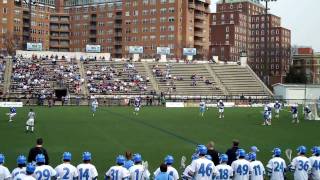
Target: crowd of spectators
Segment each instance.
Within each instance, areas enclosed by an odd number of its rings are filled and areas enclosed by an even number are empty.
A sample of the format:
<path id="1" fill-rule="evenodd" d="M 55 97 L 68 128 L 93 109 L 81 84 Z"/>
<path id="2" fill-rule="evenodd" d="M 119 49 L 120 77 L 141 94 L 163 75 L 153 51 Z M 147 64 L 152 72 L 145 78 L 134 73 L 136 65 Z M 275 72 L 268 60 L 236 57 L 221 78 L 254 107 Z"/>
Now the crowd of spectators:
<path id="1" fill-rule="evenodd" d="M 81 89 L 81 84 L 85 81 L 80 77 L 79 68 L 71 59 L 65 58 L 67 57 L 62 57 L 62 59 L 57 59 L 59 58 L 54 56 L 48 57 L 49 56 L 43 57 L 32 56 L 32 58 L 25 58 L 21 56 L 13 58 L 11 92 L 15 93 L 30 94 L 39 94 L 40 97 L 48 95 L 52 95 L 55 88 L 67 88 L 70 93 L 80 93 Z"/>
<path id="2" fill-rule="evenodd" d="M 97 94 L 102 94 L 125 93 L 139 93 L 148 91 L 148 87 L 149 77 L 145 77 L 139 74 L 135 67 L 133 63 L 128 62 L 124 63 L 108 63 L 104 61 L 99 62 L 87 62 L 85 65 L 87 80 L 87 87 L 90 93 Z"/>

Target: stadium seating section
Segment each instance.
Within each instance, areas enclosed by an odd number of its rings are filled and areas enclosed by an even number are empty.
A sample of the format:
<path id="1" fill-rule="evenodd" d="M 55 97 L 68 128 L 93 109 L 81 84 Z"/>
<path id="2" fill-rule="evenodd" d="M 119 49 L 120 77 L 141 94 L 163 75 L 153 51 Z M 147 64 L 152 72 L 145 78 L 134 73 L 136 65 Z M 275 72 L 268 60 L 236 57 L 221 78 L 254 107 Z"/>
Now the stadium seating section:
<path id="1" fill-rule="evenodd" d="M 13 59 L 10 69 L 9 91 L 11 97 L 24 96 L 28 94 L 51 94 L 56 89 L 67 89 L 70 95 L 74 95 L 78 94 L 86 96 L 91 95 L 125 95 L 129 94 L 136 95 L 142 95 L 156 92 L 158 93 L 162 92 L 166 94 L 184 96 L 214 96 L 218 97 L 225 96 L 268 96 L 272 95 L 268 88 L 263 84 L 250 68 L 234 64 L 182 63 L 146 61 L 140 62 L 95 60 L 95 61 L 86 60 L 85 61 L 65 59 L 45 58 L 20 58 Z M 0 60 L 0 90 L 3 92 L 5 72 L 6 60 Z"/>

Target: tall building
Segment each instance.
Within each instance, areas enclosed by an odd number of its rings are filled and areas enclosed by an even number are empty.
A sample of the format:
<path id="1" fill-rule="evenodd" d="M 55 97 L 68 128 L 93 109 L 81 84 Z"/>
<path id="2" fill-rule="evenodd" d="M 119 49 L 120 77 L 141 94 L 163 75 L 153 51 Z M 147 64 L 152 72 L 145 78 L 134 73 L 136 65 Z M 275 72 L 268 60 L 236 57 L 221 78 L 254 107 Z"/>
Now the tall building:
<path id="1" fill-rule="evenodd" d="M 211 14 L 210 19 L 210 37 L 211 41 L 210 52 L 210 56 L 218 56 L 221 61 L 238 61 L 241 53 L 246 52 L 248 56 L 248 64 L 266 84 L 270 85 L 281 82 L 283 81 L 289 69 L 291 55 L 290 54 L 291 34 L 290 30 L 281 27 L 281 18 L 271 14 L 265 15 L 265 7 L 256 0 L 220 0 L 217 5 L 216 12 Z"/>
<path id="2" fill-rule="evenodd" d="M 129 46 L 143 46 L 144 50 L 143 57 L 148 58 L 156 57 L 156 47 L 169 47 L 171 51 L 170 57 L 175 58 L 183 58 L 183 48 L 197 48 L 197 56 L 194 58 L 207 58 L 209 50 L 209 11 L 210 0 L 99 0 L 33 0 L 37 4 L 29 6 L 22 0 L 18 1 L 0 0 L 0 4 L 2 8 L 0 15 L 2 22 L 0 26 L 2 36 L 8 32 L 17 34 L 18 40 L 15 49 L 24 49 L 27 42 L 37 42 L 42 43 L 44 50 L 61 51 L 86 51 L 86 45 L 101 45 L 101 52 L 108 52 L 112 54 L 112 57 L 129 57 Z M 6 47 L 0 44 L 1 51 L 7 51 Z M 31 32 L 31 38 L 29 39 L 29 32 Z M 4 41 L 4 37 L 0 40 Z M 15 27 L 18 28 L 15 32 Z"/>
<path id="3" fill-rule="evenodd" d="M 307 48 L 298 47 L 296 52 L 293 56 L 293 61 L 291 69 L 292 68 L 293 68 L 295 73 L 300 74 L 302 73 L 306 75 L 306 79 L 308 84 L 320 84 L 320 53 L 316 53 L 312 48 L 305 47 Z"/>

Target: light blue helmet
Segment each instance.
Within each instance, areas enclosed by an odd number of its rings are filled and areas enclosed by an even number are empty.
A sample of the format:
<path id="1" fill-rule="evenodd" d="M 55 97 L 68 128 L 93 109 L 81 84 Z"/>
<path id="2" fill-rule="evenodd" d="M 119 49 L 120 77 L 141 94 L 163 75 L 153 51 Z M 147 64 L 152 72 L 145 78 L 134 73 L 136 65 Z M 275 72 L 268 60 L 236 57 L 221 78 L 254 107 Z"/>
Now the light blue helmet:
<path id="1" fill-rule="evenodd" d="M 243 159 L 246 155 L 246 153 L 244 149 L 238 149 L 236 152 L 237 157 L 240 158 L 238 157 L 243 157 Z"/>
<path id="2" fill-rule="evenodd" d="M 249 160 L 251 161 L 255 161 L 256 159 L 256 153 L 252 152 L 250 153 L 249 154 Z"/>
<path id="3" fill-rule="evenodd" d="M 5 161 L 5 156 L 2 154 L 0 154 L 0 164 L 3 164 Z"/>
<path id="4" fill-rule="evenodd" d="M 211 155 L 205 155 L 205 158 L 209 160 L 213 160 L 212 159 Z"/>
<path id="5" fill-rule="evenodd" d="M 274 148 L 273 151 L 273 155 L 277 157 L 280 157 L 281 155 L 281 149 L 279 148 Z"/>
<path id="6" fill-rule="evenodd" d="M 307 148 L 306 147 L 302 145 L 303 146 L 299 146 L 297 149 L 298 154 L 306 154 L 307 150 Z"/>
<path id="7" fill-rule="evenodd" d="M 63 160 L 67 161 L 71 161 L 72 155 L 70 152 L 64 152 L 63 155 Z"/>
<path id="8" fill-rule="evenodd" d="M 31 163 L 28 163 L 26 166 L 26 172 L 29 174 L 33 174 L 35 170 L 36 167 Z"/>
<path id="9" fill-rule="evenodd" d="M 84 152 L 82 156 L 83 161 L 90 161 L 92 157 L 91 158 L 91 153 L 89 152 Z"/>
<path id="10" fill-rule="evenodd" d="M 251 149 L 251 151 L 256 153 L 260 151 L 257 146 L 252 146 Z"/>
<path id="11" fill-rule="evenodd" d="M 199 157 L 196 153 L 192 155 L 191 158 L 192 161 L 198 159 Z"/>
<path id="12" fill-rule="evenodd" d="M 199 145 L 198 147 L 198 151 L 199 155 L 206 155 L 207 153 L 207 147 L 204 145 Z"/>
<path id="13" fill-rule="evenodd" d="M 117 155 L 116 162 L 118 165 L 124 165 L 125 161 L 125 157 L 123 155 L 119 155 L 118 157 Z"/>
<path id="14" fill-rule="evenodd" d="M 18 165 L 22 165 L 26 164 L 26 157 L 22 155 L 19 155 L 17 158 L 17 163 Z"/>
<path id="15" fill-rule="evenodd" d="M 167 155 L 164 160 L 166 165 L 172 165 L 174 162 L 174 160 L 173 156 L 169 155 Z"/>
<path id="16" fill-rule="evenodd" d="M 133 159 L 134 163 L 138 163 L 142 162 L 142 156 L 138 153 L 136 154 L 134 154 Z"/>
<path id="17" fill-rule="evenodd" d="M 320 147 L 318 146 L 314 146 L 311 150 L 313 155 L 317 155 L 316 156 L 320 155 Z"/>
<path id="18" fill-rule="evenodd" d="M 220 162 L 220 163 L 224 163 L 228 162 L 228 155 L 224 154 L 221 154 L 219 158 Z"/>
<path id="19" fill-rule="evenodd" d="M 36 156 L 36 162 L 39 163 L 45 163 L 45 156 L 43 154 L 39 154 L 37 155 Z"/>

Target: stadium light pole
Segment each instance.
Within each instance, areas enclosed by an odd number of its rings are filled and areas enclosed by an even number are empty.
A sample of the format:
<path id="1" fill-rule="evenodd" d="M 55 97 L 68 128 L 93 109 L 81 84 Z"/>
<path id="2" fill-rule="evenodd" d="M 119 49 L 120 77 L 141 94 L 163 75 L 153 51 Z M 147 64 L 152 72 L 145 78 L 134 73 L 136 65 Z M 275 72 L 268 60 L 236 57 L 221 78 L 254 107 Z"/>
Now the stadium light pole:
<path id="1" fill-rule="evenodd" d="M 268 22 L 268 17 L 269 3 L 271 2 L 275 2 L 278 0 L 260 0 L 261 2 L 265 2 L 264 22 L 264 80 L 265 84 L 269 85 L 270 80 L 269 61 L 269 42 L 268 38 L 270 34 L 270 32 L 268 32 L 268 27 L 269 29 Z"/>

